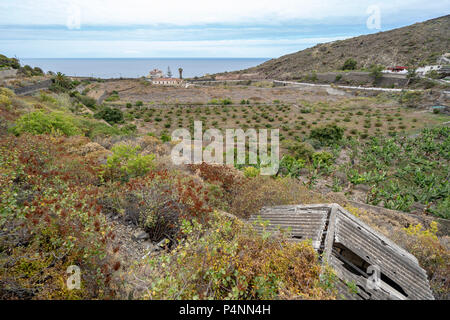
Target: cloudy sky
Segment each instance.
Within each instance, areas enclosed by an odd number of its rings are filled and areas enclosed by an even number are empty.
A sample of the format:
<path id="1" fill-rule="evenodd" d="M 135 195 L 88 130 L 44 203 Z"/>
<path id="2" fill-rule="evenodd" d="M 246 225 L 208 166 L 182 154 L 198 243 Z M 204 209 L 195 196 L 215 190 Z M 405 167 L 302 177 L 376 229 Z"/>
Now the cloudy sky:
<path id="1" fill-rule="evenodd" d="M 377 1 L 355 0 L 147 0 L 0 0 L 0 53 L 21 58 L 38 58 L 73 57 L 77 58 L 124 57 L 257 57 L 270 58 L 297 51 L 321 43 L 386 30 L 445 15 L 450 13 L 450 0 L 381 0 Z"/>

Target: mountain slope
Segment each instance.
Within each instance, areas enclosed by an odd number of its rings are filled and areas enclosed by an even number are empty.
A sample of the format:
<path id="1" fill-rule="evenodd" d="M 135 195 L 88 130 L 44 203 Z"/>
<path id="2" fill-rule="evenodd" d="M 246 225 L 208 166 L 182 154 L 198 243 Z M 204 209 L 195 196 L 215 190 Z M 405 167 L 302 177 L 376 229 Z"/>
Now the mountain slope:
<path id="1" fill-rule="evenodd" d="M 317 45 L 311 48 L 268 61 L 258 66 L 237 73 L 241 74 L 250 73 L 257 73 L 265 78 L 271 78 L 286 79 L 299 77 L 300 75 L 314 71 L 321 72 L 339 70 L 347 59 L 352 58 L 357 61 L 357 69 L 367 68 L 374 63 L 386 66 L 401 65 L 412 65 L 416 66 L 434 63 L 443 54 L 450 51 L 450 15 L 441 17 L 405 27 L 375 34 L 365 35 L 345 40 Z"/>

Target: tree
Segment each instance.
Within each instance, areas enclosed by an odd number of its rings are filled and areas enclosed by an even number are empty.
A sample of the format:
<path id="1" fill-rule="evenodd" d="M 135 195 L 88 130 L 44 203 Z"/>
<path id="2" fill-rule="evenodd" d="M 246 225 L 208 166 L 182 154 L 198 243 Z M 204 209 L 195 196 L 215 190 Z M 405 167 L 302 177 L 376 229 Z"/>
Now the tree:
<path id="1" fill-rule="evenodd" d="M 167 77 L 171 78 L 172 77 L 172 73 L 170 67 L 171 66 L 168 66 L 167 75 Z"/>
<path id="2" fill-rule="evenodd" d="M 416 68 L 412 67 L 409 67 L 408 69 L 407 78 L 412 80 L 416 78 L 417 77 Z"/>
<path id="3" fill-rule="evenodd" d="M 383 76 L 382 71 L 385 68 L 381 65 L 373 64 L 370 68 L 370 74 L 374 79 L 375 82 L 379 81 L 382 77 Z"/>
<path id="4" fill-rule="evenodd" d="M 116 123 L 122 122 L 123 120 L 123 113 L 120 109 L 116 108 L 104 107 L 104 108 L 93 116 L 98 119 L 103 119 L 109 123 L 111 124 Z"/>
<path id="5" fill-rule="evenodd" d="M 183 78 L 182 74 L 183 72 L 183 68 L 180 68 L 178 69 L 179 73 L 179 78 L 182 79 Z"/>
<path id="6" fill-rule="evenodd" d="M 357 65 L 357 61 L 352 58 L 350 58 L 345 61 L 343 67 L 342 65 L 342 70 L 355 70 Z"/>

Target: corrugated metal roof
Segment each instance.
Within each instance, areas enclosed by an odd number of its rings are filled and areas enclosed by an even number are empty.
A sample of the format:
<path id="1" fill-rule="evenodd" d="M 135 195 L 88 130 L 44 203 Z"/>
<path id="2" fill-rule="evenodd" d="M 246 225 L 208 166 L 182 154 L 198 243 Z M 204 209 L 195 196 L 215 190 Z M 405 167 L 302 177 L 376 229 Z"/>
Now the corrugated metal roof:
<path id="1" fill-rule="evenodd" d="M 255 228 L 260 231 L 264 229 L 274 231 L 281 229 L 286 230 L 291 241 L 300 241 L 311 239 L 314 247 L 321 255 L 322 261 L 328 263 L 336 272 L 340 280 L 338 287 L 339 292 L 347 298 L 358 299 L 434 299 L 429 286 L 426 273 L 419 265 L 417 260 L 414 256 L 362 222 L 337 204 L 320 204 L 316 205 L 303 205 L 268 207 L 262 209 L 259 215 L 252 216 L 249 221 L 255 223 Z M 350 293 L 347 282 L 352 282 L 358 289 L 358 293 Z M 380 273 L 376 278 L 369 270 L 374 267 L 379 268 Z M 379 279 L 375 289 L 369 283 L 370 279 Z M 257 221 L 268 221 L 267 228 Z"/>

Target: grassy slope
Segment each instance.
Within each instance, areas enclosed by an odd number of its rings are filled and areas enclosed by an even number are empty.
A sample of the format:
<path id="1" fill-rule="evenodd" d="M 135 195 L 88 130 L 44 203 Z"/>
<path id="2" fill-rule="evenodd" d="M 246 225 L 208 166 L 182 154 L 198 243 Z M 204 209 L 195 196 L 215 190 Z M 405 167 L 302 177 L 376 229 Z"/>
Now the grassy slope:
<path id="1" fill-rule="evenodd" d="M 311 48 L 271 60 L 253 68 L 241 71 L 239 73 L 259 73 L 268 78 L 292 78 L 311 71 L 323 72 L 336 70 L 341 68 L 346 59 L 353 58 L 358 62 L 358 69 L 366 68 L 375 63 L 387 66 L 392 65 L 418 65 L 434 63 L 443 53 L 447 52 L 450 45 L 448 34 L 450 27 L 450 15 L 441 17 L 405 27 L 375 34 L 361 36 L 345 40 L 317 45 Z"/>

